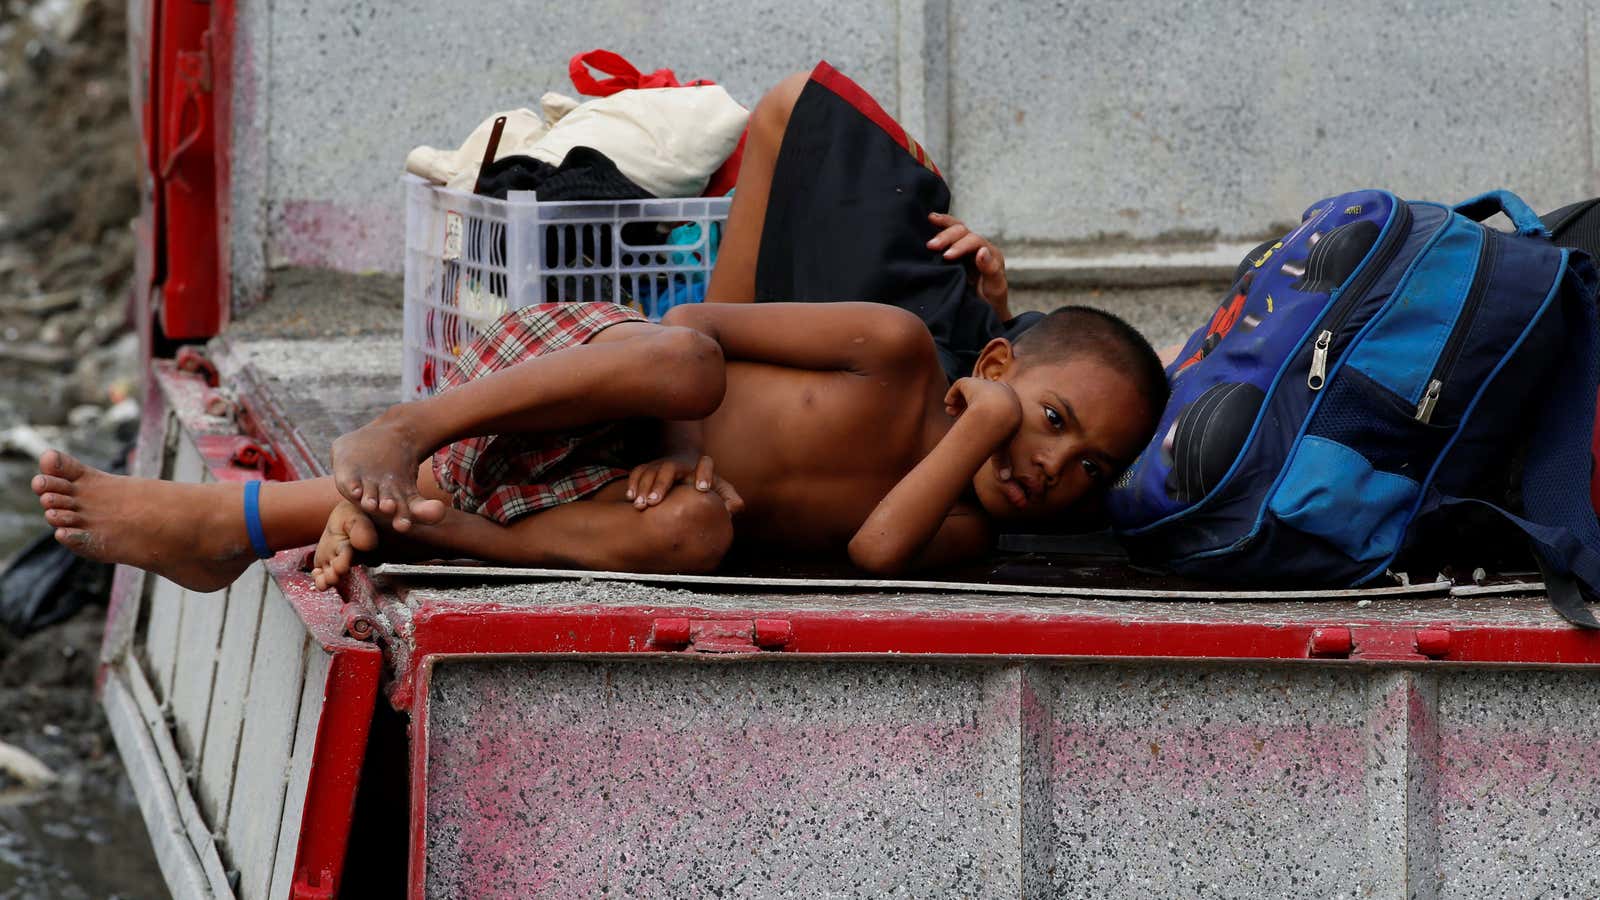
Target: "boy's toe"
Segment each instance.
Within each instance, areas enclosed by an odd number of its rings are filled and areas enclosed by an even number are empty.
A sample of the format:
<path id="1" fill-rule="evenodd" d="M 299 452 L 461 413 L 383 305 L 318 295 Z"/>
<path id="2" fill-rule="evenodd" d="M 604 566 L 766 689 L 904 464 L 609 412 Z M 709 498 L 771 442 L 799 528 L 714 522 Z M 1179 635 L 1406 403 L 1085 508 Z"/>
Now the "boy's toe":
<path id="1" fill-rule="evenodd" d="M 39 474 L 32 479 L 30 485 L 35 493 L 41 495 L 48 493 L 64 495 L 74 494 L 74 483 L 63 478 Z"/>
<path id="2" fill-rule="evenodd" d="M 46 522 L 51 525 L 60 528 L 74 528 L 83 524 L 82 516 L 74 511 L 62 509 L 47 509 L 44 515 Z"/>
<path id="3" fill-rule="evenodd" d="M 50 476 L 54 476 L 72 481 L 82 477 L 86 471 L 84 464 L 68 454 L 52 449 L 43 454 L 38 462 L 41 473 Z"/>
<path id="4" fill-rule="evenodd" d="M 335 579 L 342 578 L 349 572 L 353 555 L 348 541 L 343 541 L 340 545 L 330 564 L 331 573 Z"/>
<path id="5" fill-rule="evenodd" d="M 410 518 L 415 522 L 423 524 L 437 524 L 445 518 L 447 507 L 443 502 L 436 499 L 425 499 L 420 496 L 411 498 L 409 505 Z"/>
<path id="6" fill-rule="evenodd" d="M 54 536 L 57 542 L 75 551 L 83 549 L 87 546 L 89 539 L 89 533 L 80 529 L 65 527 L 57 527 L 55 531 Z"/>
<path id="7" fill-rule="evenodd" d="M 71 496 L 54 493 L 43 493 L 39 498 L 41 505 L 47 509 L 53 509 L 74 510 L 78 508 L 76 499 Z"/>

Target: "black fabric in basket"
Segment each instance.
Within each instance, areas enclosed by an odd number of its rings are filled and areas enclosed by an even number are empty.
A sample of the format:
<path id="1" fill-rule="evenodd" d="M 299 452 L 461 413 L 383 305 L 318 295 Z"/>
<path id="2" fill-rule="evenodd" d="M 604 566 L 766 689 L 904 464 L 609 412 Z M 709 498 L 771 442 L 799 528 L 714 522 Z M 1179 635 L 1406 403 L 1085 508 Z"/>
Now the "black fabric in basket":
<path id="1" fill-rule="evenodd" d="M 596 149 L 581 146 L 571 149 L 559 167 L 523 154 L 499 158 L 484 168 L 479 182 L 483 195 L 504 200 L 510 191 L 535 191 L 542 202 L 654 200 L 654 196 L 626 178 L 609 158 Z M 543 269 L 570 271 L 614 265 L 611 229 L 554 225 L 545 228 Z M 569 275 L 547 275 L 543 293 L 546 298 L 573 301 L 628 302 L 627 292 L 612 279 Z M 479 220 L 468 222 L 464 260 L 469 267 L 474 260 L 502 269 L 506 264 L 504 226 Z M 489 289 L 502 297 L 507 291 L 504 277 L 497 272 L 489 273 Z"/>
<path id="2" fill-rule="evenodd" d="M 655 198 L 652 194 L 627 179 L 607 156 L 592 148 L 580 146 L 572 149 L 558 167 L 526 155 L 514 155 L 498 159 L 483 168 L 480 180 L 482 195 L 504 200 L 510 191 L 536 191 L 542 202 L 635 200 Z"/>

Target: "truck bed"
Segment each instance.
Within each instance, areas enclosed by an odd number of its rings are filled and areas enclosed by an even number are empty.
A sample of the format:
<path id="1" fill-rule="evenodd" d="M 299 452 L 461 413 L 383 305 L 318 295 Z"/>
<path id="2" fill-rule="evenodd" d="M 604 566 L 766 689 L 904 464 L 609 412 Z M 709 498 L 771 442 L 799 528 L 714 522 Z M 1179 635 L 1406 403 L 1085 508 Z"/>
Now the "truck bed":
<path id="1" fill-rule="evenodd" d="M 312 591 L 300 551 L 280 554 L 224 593 L 198 596 L 124 569 L 108 639 L 108 706 L 174 889 L 181 895 L 312 896 L 325 889 L 361 896 L 360 872 L 398 857 L 399 845 L 373 845 L 371 769 L 402 750 L 373 721 L 404 715 L 409 892 L 416 897 L 616 894 L 798 896 L 1508 896 L 1600 894 L 1600 874 L 1585 863 L 1600 837 L 1600 718 L 1592 701 L 1600 641 L 1555 616 L 1537 583 L 1421 584 L 1370 589 L 1233 591 L 1166 581 L 1106 559 L 1010 554 L 940 579 L 887 581 L 836 571 L 751 566 L 717 576 L 681 577 L 494 567 L 459 560 L 358 569 L 340 594 Z M 158 365 L 153 403 L 163 411 L 142 440 L 139 470 L 185 480 L 321 474 L 330 442 L 398 397 L 398 310 L 359 278 L 350 287 L 289 272 L 268 303 L 232 325 L 203 358 Z"/>

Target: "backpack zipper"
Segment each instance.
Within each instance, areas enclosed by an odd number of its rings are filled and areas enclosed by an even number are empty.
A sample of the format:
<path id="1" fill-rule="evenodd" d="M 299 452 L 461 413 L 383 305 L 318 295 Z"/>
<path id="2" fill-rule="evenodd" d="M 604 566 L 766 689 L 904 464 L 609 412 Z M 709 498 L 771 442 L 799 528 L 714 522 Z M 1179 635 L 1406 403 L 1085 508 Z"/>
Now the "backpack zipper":
<path id="1" fill-rule="evenodd" d="M 1317 335 L 1307 379 L 1307 386 L 1313 391 L 1320 391 L 1325 384 L 1328 358 L 1332 353 L 1333 338 L 1350 313 L 1385 270 L 1410 232 L 1412 214 L 1407 203 L 1396 198 L 1397 204 L 1393 221 L 1389 230 L 1384 236 L 1384 243 L 1377 254 L 1362 269 L 1359 280 L 1342 291 L 1336 304 L 1325 317 L 1322 331 Z"/>
<path id="2" fill-rule="evenodd" d="M 1426 424 L 1430 422 L 1445 382 L 1449 380 L 1474 320 L 1478 308 L 1483 300 L 1499 254 L 1499 240 L 1494 233 L 1486 228 L 1473 283 L 1465 300 L 1458 321 L 1441 354 L 1416 410 L 1414 420 Z"/>

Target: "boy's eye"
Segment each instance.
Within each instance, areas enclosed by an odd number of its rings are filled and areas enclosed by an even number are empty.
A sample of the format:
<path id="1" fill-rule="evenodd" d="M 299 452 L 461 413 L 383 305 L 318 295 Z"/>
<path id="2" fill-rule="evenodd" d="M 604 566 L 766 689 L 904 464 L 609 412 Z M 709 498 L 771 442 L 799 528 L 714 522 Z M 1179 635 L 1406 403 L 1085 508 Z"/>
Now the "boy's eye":
<path id="1" fill-rule="evenodd" d="M 1085 458 L 1081 462 L 1082 467 L 1090 479 L 1097 482 L 1103 480 L 1105 474 L 1104 470 L 1095 460 Z"/>
<path id="2" fill-rule="evenodd" d="M 1051 428 L 1056 429 L 1061 429 L 1064 425 L 1064 420 L 1060 413 L 1050 406 L 1043 407 L 1045 416 Z"/>

